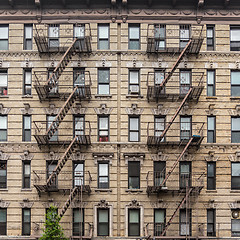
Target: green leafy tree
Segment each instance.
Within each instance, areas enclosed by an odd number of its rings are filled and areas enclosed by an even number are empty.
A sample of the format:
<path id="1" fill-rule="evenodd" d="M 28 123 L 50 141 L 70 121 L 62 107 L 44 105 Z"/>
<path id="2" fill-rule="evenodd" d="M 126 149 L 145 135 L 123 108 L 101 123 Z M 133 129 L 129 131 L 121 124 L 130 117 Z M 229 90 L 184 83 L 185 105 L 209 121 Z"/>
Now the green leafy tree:
<path id="1" fill-rule="evenodd" d="M 53 206 L 51 206 L 48 210 L 46 216 L 46 221 L 44 225 L 45 227 L 43 236 L 38 240 L 67 240 L 64 235 L 63 230 L 59 223 L 60 222 L 60 218 L 58 214 L 57 213 L 57 208 Z"/>

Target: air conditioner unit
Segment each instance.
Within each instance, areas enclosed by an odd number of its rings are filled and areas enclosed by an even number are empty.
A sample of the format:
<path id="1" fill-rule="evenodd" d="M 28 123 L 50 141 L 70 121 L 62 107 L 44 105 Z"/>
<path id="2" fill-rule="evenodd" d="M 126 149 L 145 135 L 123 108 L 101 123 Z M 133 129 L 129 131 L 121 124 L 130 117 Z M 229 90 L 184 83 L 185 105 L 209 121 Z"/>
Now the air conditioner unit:
<path id="1" fill-rule="evenodd" d="M 130 89 L 130 93 L 133 94 L 138 94 L 139 92 L 139 86 L 131 86 Z"/>
<path id="2" fill-rule="evenodd" d="M 235 209 L 233 210 L 232 211 L 232 219 L 240 219 L 240 209 Z"/>

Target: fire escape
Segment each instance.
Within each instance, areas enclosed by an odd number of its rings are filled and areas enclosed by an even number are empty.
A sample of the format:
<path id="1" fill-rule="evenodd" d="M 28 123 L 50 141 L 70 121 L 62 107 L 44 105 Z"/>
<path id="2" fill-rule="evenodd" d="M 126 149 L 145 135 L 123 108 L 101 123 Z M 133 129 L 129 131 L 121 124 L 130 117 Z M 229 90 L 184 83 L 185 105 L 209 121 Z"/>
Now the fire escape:
<path id="1" fill-rule="evenodd" d="M 51 148 L 52 145 L 59 150 L 60 158 L 57 163 L 53 163 L 46 179 L 46 173 L 42 172 L 34 171 L 35 183 L 34 185 L 40 197 L 43 193 L 62 192 L 69 195 L 60 213 L 61 219 L 76 196 L 77 196 L 81 207 L 82 195 L 85 194 L 90 195 L 91 191 L 90 185 L 92 180 L 90 172 L 78 171 L 74 177 L 72 171 L 67 172 L 62 170 L 66 163 L 76 151 L 88 146 L 91 144 L 91 130 L 90 123 L 82 119 L 78 123 L 79 127 L 73 134 L 69 134 L 71 131 L 68 125 L 73 126 L 72 121 L 66 121 L 65 118 L 70 110 L 74 105 L 76 101 L 91 100 L 91 80 L 90 73 L 82 69 L 74 73 L 65 70 L 71 60 L 75 55 L 88 54 L 91 52 L 91 34 L 90 25 L 86 25 L 80 30 L 83 30 L 81 36 L 70 39 L 70 35 L 64 40 L 60 38 L 56 38 L 50 43 L 49 37 L 45 37 L 43 33 L 45 29 L 39 29 L 35 26 L 36 35 L 34 37 L 40 56 L 44 55 L 61 54 L 62 56 L 56 67 L 50 71 L 38 71 L 34 72 L 35 82 L 34 86 L 39 98 L 40 102 L 45 101 L 56 100 L 59 102 L 64 102 L 56 116 L 52 116 L 52 120 L 42 121 L 34 121 L 35 128 L 35 132 L 34 136 L 40 148 L 45 147 Z M 89 223 L 89 232 L 84 236 L 85 222 L 78 236 L 72 236 L 71 239 L 91 239 L 92 235 L 92 224 Z M 73 87 L 69 84 L 72 80 L 69 76 L 73 76 L 73 83 Z M 68 184 L 71 179 L 72 181 Z"/>
<path id="2" fill-rule="evenodd" d="M 180 173 L 175 175 L 174 171 L 181 159 L 183 159 L 189 148 L 199 147 L 203 139 L 203 127 L 204 123 L 196 122 L 192 122 L 191 117 L 179 116 L 182 111 L 191 104 L 197 103 L 202 92 L 203 88 L 203 73 L 199 72 L 193 72 L 188 68 L 178 69 L 179 65 L 184 57 L 196 55 L 199 53 L 203 41 L 202 34 L 202 26 L 178 25 L 157 25 L 149 24 L 148 28 L 147 45 L 147 54 L 171 54 L 176 60 L 168 73 L 163 69 L 158 69 L 153 72 L 148 72 L 147 83 L 147 96 L 148 102 L 153 101 L 159 103 L 160 101 L 169 102 L 180 102 L 169 122 L 165 122 L 166 116 L 156 116 L 155 121 L 148 123 L 147 134 L 147 144 L 149 148 L 157 150 L 164 148 L 176 146 L 181 151 L 171 168 L 166 174 L 166 165 L 162 167 L 161 171 L 152 171 L 147 173 L 147 192 L 148 196 L 155 194 L 158 196 L 163 193 L 170 193 L 173 195 L 183 196 L 172 216 L 166 222 L 158 223 L 148 223 L 145 228 L 145 235 L 148 239 L 153 238 L 157 238 L 161 239 L 165 234 L 180 208 L 186 205 L 191 196 L 198 196 L 203 186 L 203 173 L 189 173 L 184 175 L 184 179 L 180 178 Z M 179 174 L 179 184 L 176 183 Z M 180 119 L 178 122 L 174 121 L 178 118 Z"/>

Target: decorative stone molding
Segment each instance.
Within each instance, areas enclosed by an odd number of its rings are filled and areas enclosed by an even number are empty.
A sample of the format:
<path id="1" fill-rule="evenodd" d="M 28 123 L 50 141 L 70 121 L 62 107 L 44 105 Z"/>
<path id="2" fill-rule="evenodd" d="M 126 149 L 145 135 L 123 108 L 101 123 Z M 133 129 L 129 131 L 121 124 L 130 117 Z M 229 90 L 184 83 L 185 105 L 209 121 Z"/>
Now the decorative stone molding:
<path id="1" fill-rule="evenodd" d="M 60 109 L 61 108 L 56 108 L 55 104 L 49 104 L 49 108 L 44 108 L 44 110 L 47 116 L 48 115 L 57 115 Z"/>
<path id="2" fill-rule="evenodd" d="M 5 161 L 7 161 L 9 159 L 10 155 L 6 154 L 1 151 L 0 152 L 0 160 Z"/>
<path id="3" fill-rule="evenodd" d="M 85 161 L 85 154 L 83 154 L 79 151 L 76 152 L 71 155 L 71 160 L 74 161 Z"/>
<path id="4" fill-rule="evenodd" d="M 106 202 L 107 201 L 103 199 L 99 201 L 96 206 L 100 208 L 109 208 L 109 204 L 110 203 Z"/>
<path id="5" fill-rule="evenodd" d="M 11 108 L 4 108 L 3 104 L 1 102 L 0 107 L 0 114 L 2 115 L 6 115 L 10 112 Z"/>
<path id="6" fill-rule="evenodd" d="M 236 105 L 235 109 L 230 109 L 228 110 L 229 114 L 229 115 L 234 116 L 239 116 L 240 114 L 240 105 Z"/>
<path id="7" fill-rule="evenodd" d="M 150 203 L 153 209 L 154 208 L 162 208 L 163 209 L 168 207 L 169 205 L 169 203 L 167 202 L 165 202 L 161 199 L 157 200 L 159 201 L 154 202 L 150 202 Z"/>
<path id="8" fill-rule="evenodd" d="M 23 202 L 19 202 L 21 208 L 32 208 L 32 207 L 34 203 L 35 202 L 30 202 L 29 199 L 23 199 Z"/>
<path id="9" fill-rule="evenodd" d="M 215 155 L 215 151 L 209 151 L 207 156 L 204 157 L 207 162 L 209 161 L 213 162 L 211 161 L 217 161 L 219 158 L 220 157 Z"/>
<path id="10" fill-rule="evenodd" d="M 126 108 L 126 113 L 129 115 L 141 115 L 144 110 L 144 108 L 138 108 L 138 105 L 136 104 L 132 104 L 130 108 Z"/>
<path id="11" fill-rule="evenodd" d="M 145 157 L 145 154 L 143 153 L 124 153 L 123 155 L 125 159 L 125 163 L 127 166 L 129 160 L 130 161 L 140 161 L 140 165 L 143 165 L 143 161 Z"/>
<path id="12" fill-rule="evenodd" d="M 27 151 L 29 150 L 25 150 L 23 155 L 20 155 L 21 160 L 24 161 L 31 161 L 33 159 L 33 155 L 29 153 L 31 152 Z"/>
<path id="13" fill-rule="evenodd" d="M 153 161 L 168 161 L 166 160 L 170 157 L 169 156 L 162 153 L 163 152 L 159 152 L 156 154 L 151 155 Z"/>
<path id="14" fill-rule="evenodd" d="M 190 109 L 189 104 L 187 103 L 185 103 L 181 111 L 180 110 L 180 115 L 192 115 L 193 109 Z"/>
<path id="15" fill-rule="evenodd" d="M 216 200 L 210 199 L 208 202 L 203 204 L 206 209 L 216 209 L 218 205 L 215 201 Z"/>
<path id="16" fill-rule="evenodd" d="M 218 111 L 214 109 L 215 104 L 209 104 L 208 110 L 205 110 L 208 116 L 209 115 L 216 115 Z"/>
<path id="17" fill-rule="evenodd" d="M 139 208 L 141 206 L 139 202 L 135 199 L 133 199 L 132 201 L 131 199 L 131 202 L 128 203 L 130 204 L 126 205 L 130 208 Z"/>
<path id="18" fill-rule="evenodd" d="M 52 206 L 59 208 L 61 205 L 59 204 L 61 203 L 55 202 L 51 199 L 47 202 L 42 203 L 43 207 L 46 208 L 50 208 Z"/>
<path id="19" fill-rule="evenodd" d="M 24 104 L 24 109 L 21 109 L 22 114 L 25 115 L 31 115 L 33 113 L 33 109 L 31 108 L 29 103 L 24 103 L 23 106 Z"/>
<path id="20" fill-rule="evenodd" d="M 0 58 L 0 67 L 3 67 L 3 58 Z"/>
<path id="21" fill-rule="evenodd" d="M 107 108 L 107 105 L 105 104 L 100 104 L 100 107 L 98 108 L 94 108 L 95 111 L 97 115 L 110 115 L 113 109 L 114 108 Z"/>
<path id="22" fill-rule="evenodd" d="M 51 152 L 47 155 L 45 156 L 45 160 L 48 161 L 58 161 L 60 159 L 60 155 L 55 153 L 53 151 Z"/>
<path id="23" fill-rule="evenodd" d="M 76 103 L 74 108 L 71 108 L 71 111 L 73 115 L 85 115 L 87 111 L 87 108 L 83 108 L 81 104 L 82 103 Z"/>
<path id="24" fill-rule="evenodd" d="M 86 202 L 82 202 L 79 200 L 75 200 L 71 202 L 71 207 L 74 208 L 84 208 L 89 204 Z"/>
<path id="25" fill-rule="evenodd" d="M 240 201 L 235 201 L 237 202 L 233 202 L 228 204 L 230 209 L 240 209 Z"/>
<path id="26" fill-rule="evenodd" d="M 108 161 L 111 166 L 112 164 L 112 159 L 114 155 L 114 153 L 95 153 L 91 154 L 93 155 L 95 165 L 97 165 L 98 162 L 104 161 Z"/>
<path id="27" fill-rule="evenodd" d="M 187 152 L 185 152 L 181 159 L 181 161 L 193 161 L 194 157 L 194 155 L 191 155 Z M 176 157 L 180 156 L 178 155 L 180 154 L 177 155 L 176 153 Z"/>
<path id="28" fill-rule="evenodd" d="M 151 109 L 154 116 L 155 115 L 164 115 L 165 116 L 169 113 L 170 109 L 168 108 L 163 108 L 163 104 L 159 104 L 158 103 L 157 108 L 155 108 Z"/>
<path id="29" fill-rule="evenodd" d="M 10 204 L 10 202 L 5 201 L 1 199 L 0 200 L 0 208 L 7 208 Z"/>
<path id="30" fill-rule="evenodd" d="M 234 156 L 233 154 L 232 156 L 232 154 L 228 156 L 229 160 L 232 162 L 240 162 L 240 151 L 236 151 Z"/>

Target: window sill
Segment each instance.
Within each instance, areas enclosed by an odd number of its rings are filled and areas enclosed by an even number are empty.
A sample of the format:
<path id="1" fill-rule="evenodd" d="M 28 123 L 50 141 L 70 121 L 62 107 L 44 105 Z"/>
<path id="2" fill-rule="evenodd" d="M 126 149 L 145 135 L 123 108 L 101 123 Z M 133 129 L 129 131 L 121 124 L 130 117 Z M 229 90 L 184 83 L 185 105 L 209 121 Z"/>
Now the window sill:
<path id="1" fill-rule="evenodd" d="M 206 193 L 217 193 L 217 190 L 206 190 Z"/>
<path id="2" fill-rule="evenodd" d="M 0 95 L 0 98 L 9 98 L 9 95 Z"/>
<path id="3" fill-rule="evenodd" d="M 33 98 L 33 96 L 31 95 L 23 95 L 22 98 Z"/>
<path id="4" fill-rule="evenodd" d="M 134 193 L 143 192 L 143 190 L 141 189 L 126 189 L 125 192 L 130 192 Z"/>
<path id="5" fill-rule="evenodd" d="M 21 190 L 22 192 L 26 191 L 27 192 L 31 192 L 33 190 L 30 188 L 22 188 Z"/>
<path id="6" fill-rule="evenodd" d="M 230 97 L 231 100 L 240 100 L 240 96 L 236 96 L 234 97 Z"/>
<path id="7" fill-rule="evenodd" d="M 0 191 L 8 191 L 8 188 L 0 188 Z"/>
<path id="8" fill-rule="evenodd" d="M 143 95 L 135 94 L 128 94 L 127 93 L 126 98 L 143 98 Z"/>
<path id="9" fill-rule="evenodd" d="M 95 192 L 112 192 L 112 189 L 95 189 Z"/>
<path id="10" fill-rule="evenodd" d="M 214 100 L 218 98 L 215 96 L 207 96 L 206 99 L 214 99 Z"/>
<path id="11" fill-rule="evenodd" d="M 97 94 L 96 93 L 95 98 L 112 98 L 112 95 L 110 94 Z"/>
<path id="12" fill-rule="evenodd" d="M 230 193 L 240 193 L 240 189 L 236 190 L 238 189 L 234 190 L 230 190 Z"/>

